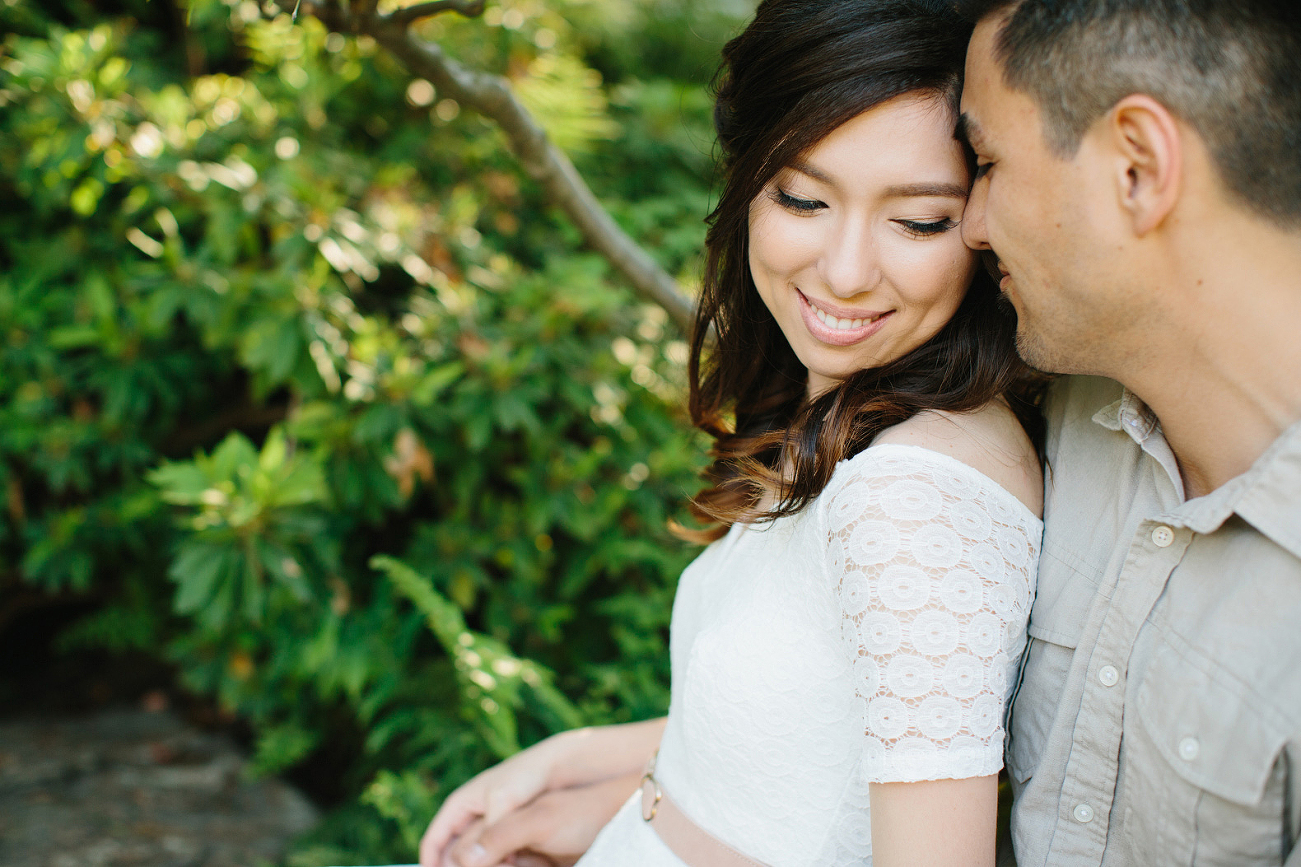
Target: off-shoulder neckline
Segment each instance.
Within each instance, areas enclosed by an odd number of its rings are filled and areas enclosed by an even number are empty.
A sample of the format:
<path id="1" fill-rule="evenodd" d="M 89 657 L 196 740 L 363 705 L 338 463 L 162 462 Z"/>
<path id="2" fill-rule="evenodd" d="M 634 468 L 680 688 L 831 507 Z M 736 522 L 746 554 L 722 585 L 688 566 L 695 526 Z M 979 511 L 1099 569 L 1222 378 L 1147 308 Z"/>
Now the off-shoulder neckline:
<path id="1" fill-rule="evenodd" d="M 919 445 L 899 443 L 881 443 L 873 445 L 854 455 L 839 462 L 835 472 L 838 474 L 842 468 L 857 461 L 865 455 L 874 454 L 879 455 L 882 450 L 899 450 L 925 453 L 930 459 L 953 466 L 961 467 L 963 471 L 977 478 L 1013 503 L 1023 516 L 1035 524 L 1042 525 L 1043 521 L 1022 501 L 1003 486 L 983 472 L 953 456 Z"/>

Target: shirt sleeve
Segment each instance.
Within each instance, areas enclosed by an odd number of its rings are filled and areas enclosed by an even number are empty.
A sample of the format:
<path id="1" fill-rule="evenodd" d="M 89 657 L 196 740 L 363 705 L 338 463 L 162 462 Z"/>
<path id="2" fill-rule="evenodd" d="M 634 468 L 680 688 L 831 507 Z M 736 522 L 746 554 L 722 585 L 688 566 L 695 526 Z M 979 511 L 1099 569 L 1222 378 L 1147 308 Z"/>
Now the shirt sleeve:
<path id="1" fill-rule="evenodd" d="M 848 477 L 832 494 L 825 523 L 829 576 L 838 592 L 844 642 L 851 659 L 855 692 L 862 702 L 864 734 L 862 768 L 868 782 L 902 782 L 976 777 L 998 772 L 1003 762 L 1003 714 L 1010 678 L 1023 648 L 1038 548 L 1037 524 L 1009 492 L 967 465 L 928 450 L 905 447 L 881 459 L 866 452 L 853 460 Z"/>

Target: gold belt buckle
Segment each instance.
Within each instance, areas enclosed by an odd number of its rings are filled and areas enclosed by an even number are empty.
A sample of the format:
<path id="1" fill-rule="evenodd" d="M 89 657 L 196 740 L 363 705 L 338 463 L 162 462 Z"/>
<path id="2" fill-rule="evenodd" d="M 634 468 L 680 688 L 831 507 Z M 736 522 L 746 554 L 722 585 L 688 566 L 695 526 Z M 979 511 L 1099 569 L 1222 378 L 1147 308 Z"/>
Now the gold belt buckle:
<path id="1" fill-rule="evenodd" d="M 657 751 L 648 761 L 645 772 L 641 780 L 641 807 L 642 817 L 645 822 L 649 823 L 656 817 L 663 794 L 659 784 L 654 775 L 657 755 Z"/>

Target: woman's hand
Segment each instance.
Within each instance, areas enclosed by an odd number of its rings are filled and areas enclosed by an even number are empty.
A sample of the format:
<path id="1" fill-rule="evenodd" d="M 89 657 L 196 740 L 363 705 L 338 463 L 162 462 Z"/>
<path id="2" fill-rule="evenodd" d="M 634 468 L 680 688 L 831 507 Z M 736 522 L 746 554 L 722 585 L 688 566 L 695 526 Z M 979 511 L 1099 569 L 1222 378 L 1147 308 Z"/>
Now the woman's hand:
<path id="1" fill-rule="evenodd" d="M 640 771 L 596 783 L 547 791 L 493 823 L 480 819 L 475 821 L 451 844 L 448 867 L 497 867 L 504 864 L 513 864 L 517 867 L 570 867 L 586 852 L 599 832 L 637 788 Z"/>
<path id="2" fill-rule="evenodd" d="M 640 723 L 573 730 L 553 736 L 484 771 L 457 789 L 449 796 L 431 822 L 420 844 L 420 864 L 424 867 L 444 867 L 454 839 L 465 836 L 475 821 L 482 820 L 484 827 L 492 827 L 509 814 L 532 801 L 545 792 L 585 786 L 640 771 L 658 746 L 665 720 L 661 718 Z"/>
<path id="3" fill-rule="evenodd" d="M 468 831 L 475 822 L 495 823 L 503 816 L 534 799 L 550 785 L 555 762 L 563 760 L 564 748 L 557 735 L 531 747 L 482 772 L 455 790 L 444 802 L 430 823 L 420 843 L 420 867 L 444 867 L 450 844 Z"/>

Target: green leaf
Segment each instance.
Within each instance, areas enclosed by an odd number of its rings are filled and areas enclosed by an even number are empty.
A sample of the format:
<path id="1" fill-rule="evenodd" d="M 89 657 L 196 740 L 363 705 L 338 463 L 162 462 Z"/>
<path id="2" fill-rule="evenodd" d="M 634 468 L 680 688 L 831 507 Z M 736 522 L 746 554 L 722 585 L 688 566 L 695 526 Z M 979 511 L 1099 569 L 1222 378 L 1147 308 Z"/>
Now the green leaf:
<path id="1" fill-rule="evenodd" d="M 419 406 L 429 405 L 448 387 L 462 378 L 466 373 L 465 365 L 460 362 L 451 362 L 434 368 L 426 374 L 412 392 L 411 399 L 413 404 Z"/>
<path id="2" fill-rule="evenodd" d="M 210 488 L 210 478 L 196 463 L 184 462 L 164 464 L 152 470 L 146 476 L 150 483 L 162 489 L 161 495 L 166 502 L 181 505 L 194 505 L 202 502 L 204 493 Z"/>
<path id="3" fill-rule="evenodd" d="M 298 322 L 291 319 L 264 319 L 256 323 L 243 338 L 241 353 L 243 362 L 251 369 L 264 374 L 268 383 L 273 385 L 282 382 L 288 377 L 298 360 L 303 345 Z"/>
<path id="4" fill-rule="evenodd" d="M 296 764 L 304 758 L 321 742 L 321 730 L 311 730 L 291 721 L 262 729 L 256 740 L 254 754 L 249 765 L 249 772 L 254 775 L 265 776 L 277 773 Z"/>
<path id="5" fill-rule="evenodd" d="M 95 325 L 87 324 L 79 324 L 52 329 L 47 336 L 47 341 L 52 348 L 60 350 L 78 349 L 97 345 L 101 338 L 101 333 Z"/>
<path id="6" fill-rule="evenodd" d="M 203 467 L 213 480 L 234 480 L 240 478 L 257 467 L 259 460 L 258 452 L 250 441 L 241 433 L 232 433 L 222 441 L 207 460 L 200 460 L 199 465 Z"/>
<path id="7" fill-rule="evenodd" d="M 169 576 L 178 584 L 178 591 L 173 603 L 174 610 L 180 614 L 187 614 L 200 610 L 210 601 L 223 578 L 231 553 L 225 549 L 199 542 L 192 542 L 182 546 L 169 569 Z"/>
<path id="8" fill-rule="evenodd" d="M 518 659 L 500 641 L 469 631 L 459 610 L 407 565 L 391 557 L 377 556 L 371 560 L 372 567 L 384 572 L 402 594 L 412 601 L 425 616 L 430 627 L 455 663 L 465 708 L 472 716 L 493 753 L 503 758 L 519 750 L 516 713 L 523 707 L 521 690 L 531 691 L 544 708 L 557 720 L 575 723 L 581 716 L 562 694 L 551 686 L 551 673 L 535 663 Z"/>

